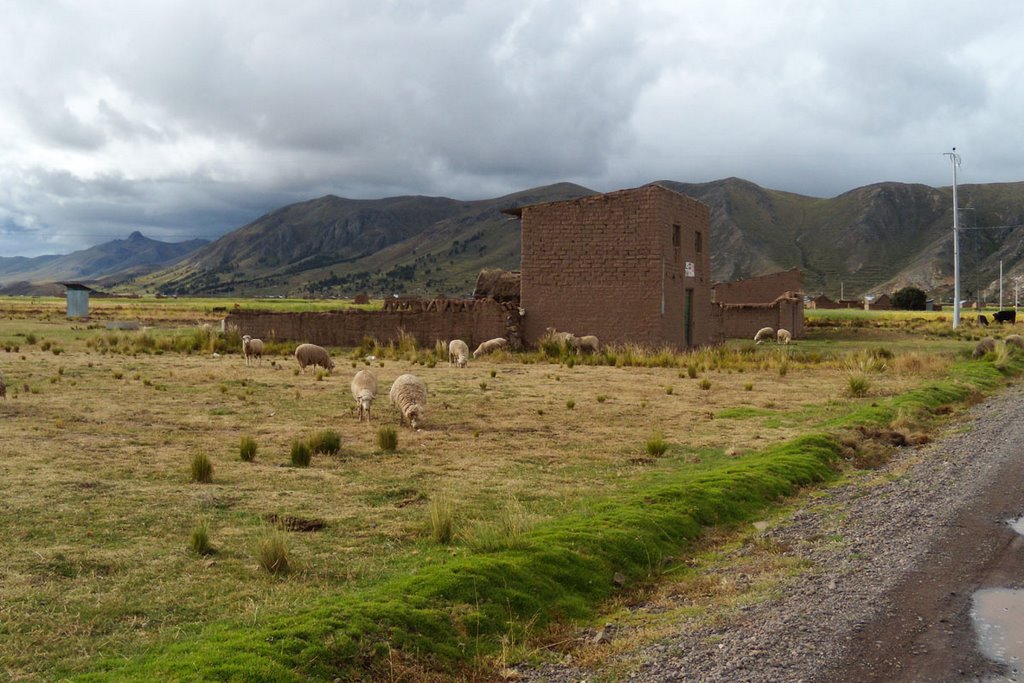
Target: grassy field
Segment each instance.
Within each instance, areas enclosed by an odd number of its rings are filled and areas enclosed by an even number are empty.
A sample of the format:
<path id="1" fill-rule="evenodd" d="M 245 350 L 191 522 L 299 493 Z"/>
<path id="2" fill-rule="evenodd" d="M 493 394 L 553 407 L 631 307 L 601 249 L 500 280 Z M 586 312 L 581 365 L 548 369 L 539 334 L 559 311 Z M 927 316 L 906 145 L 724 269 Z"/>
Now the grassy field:
<path id="1" fill-rule="evenodd" d="M 762 503 L 827 474 L 772 470 L 799 436 L 828 429 L 839 435 L 852 416 L 878 410 L 912 439 L 922 439 L 932 417 L 922 402 L 897 403 L 910 392 L 941 382 L 989 390 L 1000 383 L 994 364 L 1009 367 L 1003 348 L 978 376 L 960 370 L 977 330 L 951 335 L 935 316 L 814 314 L 805 339 L 787 347 L 738 342 L 682 356 L 623 347 L 580 361 L 529 354 L 501 354 L 454 370 L 433 349 L 377 348 L 369 364 L 364 350 L 332 349 L 338 364 L 333 374 L 300 373 L 287 348 L 277 347 L 256 367 L 247 367 L 237 349 L 195 327 L 215 319 L 225 300 L 94 300 L 90 323 L 65 321 L 60 300 L 0 300 L 0 366 L 9 398 L 0 404 L 0 542 L 7 550 L 0 558 L 0 671 L 11 680 L 54 679 L 101 669 L 117 680 L 120 658 L 142 658 L 133 676 L 156 670 L 174 676 L 175 643 L 231 642 L 237 631 L 286 633 L 308 627 L 293 615 L 319 614 L 332 599 L 357 612 L 386 586 L 401 586 L 411 595 L 447 572 L 475 570 L 478 557 L 501 558 L 511 552 L 524 568 L 541 556 L 533 537 L 574 545 L 598 517 L 645 525 L 631 515 L 665 482 L 678 482 L 696 500 L 725 475 L 788 477 L 750 495 Z M 402 429 L 386 395 L 392 379 L 407 371 L 421 376 L 429 387 L 429 408 L 423 430 Z M 403 669 L 425 679 L 429 669 L 449 667 L 467 653 L 445 651 L 443 633 L 435 650 L 391 632 Z M 509 652 L 492 631 L 463 632 L 453 616 L 454 638 L 470 639 L 483 657 L 462 663 L 461 675 L 486 677 Z M 359 367 L 375 371 L 382 385 L 370 425 L 356 421 L 348 382 Z M 580 604 L 505 631 L 535 637 L 546 623 L 587 614 L 609 591 L 579 592 Z M 314 453 L 310 467 L 292 466 L 293 445 L 328 429 L 341 439 L 337 454 Z M 275 541 L 288 560 L 288 572 L 269 573 L 259 561 Z M 711 500 L 704 524 L 751 512 Z M 206 456 L 214 468 L 209 484 L 191 480 L 195 457 Z M 106 330 L 104 320 L 142 319 L 147 328 L 129 332 Z M 320 670 L 292 652 L 284 669 L 315 677 Z M 397 451 L 379 449 L 378 428 L 397 430 Z M 378 649 L 358 652 L 373 667 L 396 664 Z M 630 581 L 659 571 L 661 559 L 627 570 Z M 844 458 L 873 458 L 869 445 L 848 443 Z M 245 437 L 256 442 L 255 460 L 243 462 L 238 451 Z M 675 507 L 700 516 L 701 505 L 666 495 Z M 932 402 L 956 402 L 966 393 L 950 390 Z M 211 549 L 196 552 L 195 534 L 206 534 Z M 273 302 L 284 310 L 303 310 L 304 302 Z M 271 677 L 274 669 L 253 665 L 254 677 Z M 507 597 L 510 622 L 521 617 Z M 339 645 L 331 651 L 340 660 L 350 651 Z M 690 531 L 665 546 L 680 548 Z M 266 302 L 238 301 L 241 307 L 262 307 Z M 596 558 L 597 545 L 579 553 Z"/>

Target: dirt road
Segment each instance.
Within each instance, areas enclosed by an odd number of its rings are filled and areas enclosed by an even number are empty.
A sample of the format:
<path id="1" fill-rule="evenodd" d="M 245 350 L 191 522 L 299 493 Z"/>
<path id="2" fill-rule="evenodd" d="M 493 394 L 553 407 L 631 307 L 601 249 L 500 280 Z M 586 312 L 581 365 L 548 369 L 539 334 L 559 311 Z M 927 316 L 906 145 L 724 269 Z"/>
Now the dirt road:
<path id="1" fill-rule="evenodd" d="M 778 598 L 744 609 L 710 625 L 681 624 L 677 635 L 616 658 L 614 679 L 635 681 L 774 682 L 832 683 L 838 681 L 936 682 L 1018 680 L 1014 669 L 986 658 L 980 651 L 971 614 L 973 597 L 980 587 L 1024 588 L 1024 540 L 1007 523 L 1024 515 L 1024 391 L 1015 386 L 970 410 L 947 435 L 920 450 L 904 449 L 886 469 L 826 490 L 785 522 L 764 532 L 775 542 L 793 549 L 812 569 L 783 587 Z M 578 669 L 569 663 L 532 671 L 528 679 L 551 681 L 610 680 L 607 671 Z"/>

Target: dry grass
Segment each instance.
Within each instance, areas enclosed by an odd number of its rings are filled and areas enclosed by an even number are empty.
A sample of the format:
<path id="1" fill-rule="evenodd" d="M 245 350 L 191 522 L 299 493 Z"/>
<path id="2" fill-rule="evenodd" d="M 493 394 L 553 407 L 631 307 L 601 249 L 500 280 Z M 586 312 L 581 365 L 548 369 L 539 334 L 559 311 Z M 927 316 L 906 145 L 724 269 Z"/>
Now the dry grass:
<path id="1" fill-rule="evenodd" d="M 84 669 L 98 656 L 123 654 L 198 623 L 229 617 L 259 622 L 270 613 L 300 609 L 323 593 L 372 582 L 415 565 L 432 552 L 425 527 L 431 501 L 448 491 L 462 526 L 490 525 L 505 539 L 524 526 L 555 516 L 653 467 L 693 466 L 793 438 L 817 422 L 849 411 L 847 358 L 864 344 L 826 339 L 798 342 L 785 351 L 734 346 L 677 357 L 657 357 L 650 367 L 629 367 L 624 355 L 612 365 L 566 365 L 500 353 L 455 372 L 444 362 L 428 367 L 407 347 L 408 359 L 373 365 L 383 391 L 403 372 L 413 371 L 428 383 L 428 410 L 422 431 L 398 428 L 398 413 L 383 401 L 371 426 L 357 422 L 350 408 L 348 365 L 321 379 L 293 374 L 294 360 L 270 355 L 260 367 L 246 367 L 239 353 L 135 353 L 118 332 L 117 351 L 89 343 L 112 332 L 63 320 L 57 310 L 27 301 L 17 307 L 0 300 L 0 366 L 9 387 L 21 389 L 0 406 L 1 481 L 0 543 L 17 550 L 0 559 L 4 637 L 0 639 L 0 669 L 7 678 L 53 678 Z M 901 391 L 943 371 L 951 357 L 928 355 L 910 340 L 894 343 L 884 371 L 871 370 L 871 399 Z M 284 531 L 291 570 L 286 581 L 271 579 L 254 556 L 269 516 L 324 520 L 322 530 L 306 533 Z M 97 317 L 139 317 L 165 325 L 143 333 L 158 338 L 214 316 L 183 309 L 102 310 Z M 346 458 L 315 457 L 309 468 L 287 467 L 291 444 L 327 429 L 339 434 Z M 184 543 L 198 518 L 208 520 L 217 537 L 216 559 L 201 559 Z M 211 484 L 193 485 L 184 469 L 193 453 L 208 453 L 216 475 Z M 673 447 L 661 460 L 641 457 L 653 429 Z M 378 427 L 398 429 L 403 447 L 396 452 L 380 451 Z M 238 451 L 242 436 L 258 441 L 260 458 L 244 463 Z M 707 378 L 711 391 L 679 375 Z M 458 542 L 442 552 L 467 552 Z M 643 350 L 625 349 L 635 361 Z"/>

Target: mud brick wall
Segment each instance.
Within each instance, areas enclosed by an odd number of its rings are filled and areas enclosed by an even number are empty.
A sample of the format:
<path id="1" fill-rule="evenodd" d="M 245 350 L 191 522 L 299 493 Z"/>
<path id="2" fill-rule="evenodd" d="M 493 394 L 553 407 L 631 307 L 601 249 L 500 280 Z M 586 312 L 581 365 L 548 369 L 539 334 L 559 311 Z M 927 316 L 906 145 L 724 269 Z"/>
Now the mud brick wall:
<path id="1" fill-rule="evenodd" d="M 710 297 L 710 223 L 707 205 L 655 184 L 643 187 L 566 201 L 522 207 L 521 305 L 524 310 L 523 327 L 527 344 L 536 344 L 548 327 L 581 335 L 595 334 L 602 342 L 633 342 L 653 346 L 686 347 L 685 322 L 686 289 L 693 289 L 691 346 L 711 343 L 714 336 Z M 686 274 L 685 263 L 693 263 L 692 275 Z"/>
<path id="2" fill-rule="evenodd" d="M 771 327 L 776 330 L 782 328 L 790 331 L 794 339 L 804 337 L 804 310 L 802 298 L 780 298 L 771 304 L 726 304 L 716 303 L 716 316 L 722 336 L 726 338 L 753 338 L 757 331 L 764 327 Z"/>
<path id="3" fill-rule="evenodd" d="M 796 268 L 785 271 L 730 282 L 716 283 L 713 288 L 713 300 L 717 303 L 770 303 L 786 292 L 803 292 L 804 282 L 803 272 Z"/>
<path id="4" fill-rule="evenodd" d="M 423 302 L 386 311 L 351 310 L 332 312 L 287 313 L 256 311 L 234 311 L 225 318 L 225 326 L 235 326 L 241 333 L 267 340 L 306 342 L 327 346 L 356 347 L 368 336 L 384 343 L 398 341 L 400 329 L 413 336 L 420 346 L 433 346 L 437 340 L 463 339 L 471 348 L 488 339 L 515 334 L 518 329 L 518 310 L 491 300 L 471 300 L 464 302 L 448 302 L 444 305 L 433 302 Z"/>

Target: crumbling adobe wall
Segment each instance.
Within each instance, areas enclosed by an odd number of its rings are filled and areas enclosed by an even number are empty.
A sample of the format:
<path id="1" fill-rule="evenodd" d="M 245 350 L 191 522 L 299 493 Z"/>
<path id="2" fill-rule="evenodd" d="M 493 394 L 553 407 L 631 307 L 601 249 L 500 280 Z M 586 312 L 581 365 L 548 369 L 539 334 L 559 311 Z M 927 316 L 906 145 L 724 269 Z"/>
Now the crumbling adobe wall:
<path id="1" fill-rule="evenodd" d="M 332 312 L 285 313 L 241 310 L 230 313 L 225 320 L 225 325 L 236 327 L 240 333 L 267 340 L 305 342 L 328 346 L 357 346 L 368 336 L 382 343 L 397 342 L 401 331 L 413 336 L 420 346 L 433 346 L 437 340 L 463 339 L 472 347 L 488 339 L 506 336 L 514 346 L 520 343 L 521 335 L 518 308 L 491 300 L 403 300 L 387 303 L 384 311 L 349 310 Z"/>
<path id="2" fill-rule="evenodd" d="M 786 292 L 803 292 L 804 278 L 802 271 L 795 267 L 790 270 L 728 282 L 716 283 L 713 287 L 713 300 L 717 303 L 770 303 Z"/>
<path id="3" fill-rule="evenodd" d="M 724 338 L 753 338 L 757 331 L 763 327 L 782 328 L 791 332 L 793 338 L 802 338 L 804 331 L 804 311 L 802 298 L 794 295 L 785 295 L 768 304 L 714 304 L 716 312 L 715 317 Z"/>

